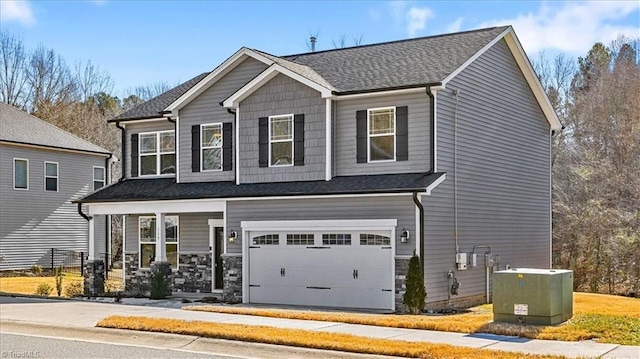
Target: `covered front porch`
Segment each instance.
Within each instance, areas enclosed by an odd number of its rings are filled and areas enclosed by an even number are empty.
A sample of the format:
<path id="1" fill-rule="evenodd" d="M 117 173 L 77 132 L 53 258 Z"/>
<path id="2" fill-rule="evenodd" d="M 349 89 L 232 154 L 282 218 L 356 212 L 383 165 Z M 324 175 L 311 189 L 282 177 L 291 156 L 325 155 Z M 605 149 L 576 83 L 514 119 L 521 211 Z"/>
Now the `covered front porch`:
<path id="1" fill-rule="evenodd" d="M 201 200 L 180 200 L 86 203 L 81 208 L 89 219 L 89 254 L 84 273 L 86 295 L 98 295 L 104 292 L 104 264 L 96 249 L 95 223 L 93 219 L 96 215 L 111 214 L 122 215 L 123 241 L 123 285 L 126 296 L 148 296 L 152 278 L 156 273 L 162 273 L 166 279 L 171 293 L 211 293 L 218 297 L 224 297 L 224 287 L 233 288 L 233 284 L 228 282 L 240 281 L 241 270 L 235 271 L 234 258 L 225 259 L 228 235 L 225 223 L 226 205 L 225 200 L 205 199 Z M 224 299 L 234 302 L 234 296 L 233 292 Z M 225 275 L 225 262 L 228 268 Z"/>

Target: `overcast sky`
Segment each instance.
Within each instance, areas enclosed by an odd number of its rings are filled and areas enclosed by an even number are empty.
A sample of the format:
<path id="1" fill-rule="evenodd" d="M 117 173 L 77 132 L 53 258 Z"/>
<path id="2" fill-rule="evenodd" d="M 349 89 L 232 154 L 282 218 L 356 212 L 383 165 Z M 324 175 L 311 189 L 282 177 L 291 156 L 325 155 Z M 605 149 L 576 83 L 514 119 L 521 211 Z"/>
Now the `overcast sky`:
<path id="1" fill-rule="evenodd" d="M 307 52 L 307 40 L 311 34 L 318 36 L 317 50 L 329 49 L 344 35 L 349 46 L 356 37 L 366 44 L 468 30 L 498 25 L 513 25 L 519 38 L 530 57 L 535 57 L 540 50 L 550 53 L 564 52 L 574 57 L 584 55 L 596 41 L 608 43 L 620 35 L 640 38 L 640 1 L 512 1 L 508 2 L 452 1 L 255 1 L 251 2 L 233 1 L 24 1 L 0 0 L 0 25 L 2 30 L 21 37 L 29 50 L 41 44 L 58 52 L 70 63 L 89 60 L 111 75 L 116 85 L 116 94 L 122 95 L 124 90 L 135 86 L 165 81 L 172 85 L 185 81 L 202 72 L 211 70 L 244 45 L 277 55 Z"/>

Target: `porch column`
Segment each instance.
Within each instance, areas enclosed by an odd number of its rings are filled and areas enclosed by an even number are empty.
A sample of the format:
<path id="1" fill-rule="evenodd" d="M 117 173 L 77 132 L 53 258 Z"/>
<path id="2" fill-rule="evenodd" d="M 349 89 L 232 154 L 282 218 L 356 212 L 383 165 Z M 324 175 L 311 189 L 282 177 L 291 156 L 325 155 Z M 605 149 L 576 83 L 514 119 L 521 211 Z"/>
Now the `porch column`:
<path id="1" fill-rule="evenodd" d="M 167 262 L 166 247 L 166 241 L 165 218 L 165 214 L 158 212 L 154 215 L 156 215 L 156 249 L 155 262 Z"/>
<path id="2" fill-rule="evenodd" d="M 96 246 L 95 239 L 95 221 L 93 217 L 87 217 L 89 218 L 88 222 L 89 230 L 88 228 L 89 233 L 88 246 L 88 261 L 93 261 L 97 259 L 96 256 L 95 250 Z"/>

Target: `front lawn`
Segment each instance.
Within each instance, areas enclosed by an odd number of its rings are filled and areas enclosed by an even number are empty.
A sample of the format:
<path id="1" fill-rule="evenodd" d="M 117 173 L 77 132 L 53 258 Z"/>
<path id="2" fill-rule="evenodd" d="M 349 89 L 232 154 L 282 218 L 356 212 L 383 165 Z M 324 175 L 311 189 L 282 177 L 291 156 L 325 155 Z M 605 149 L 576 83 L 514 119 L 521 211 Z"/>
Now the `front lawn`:
<path id="1" fill-rule="evenodd" d="M 574 293 L 574 317 L 567 322 L 556 326 L 542 326 L 493 323 L 492 305 L 483 305 L 472 308 L 469 312 L 460 314 L 435 316 L 429 315 L 383 315 L 348 313 L 267 309 L 220 306 L 188 306 L 182 308 L 188 310 L 273 317 L 281 318 L 315 320 L 403 328 L 409 328 L 467 333 L 489 333 L 505 335 L 513 335 L 533 339 L 576 341 L 592 339 L 602 343 L 612 343 L 628 345 L 640 345 L 640 299 L 589 293 Z"/>
<path id="2" fill-rule="evenodd" d="M 17 276 L 15 277 L 0 277 L 0 293 L 10 294 L 35 295 L 37 289 L 40 284 L 45 283 L 49 285 L 52 289 L 52 290 L 49 296 L 53 297 L 57 296 L 55 276 Z M 63 286 L 62 297 L 68 297 L 68 289 L 75 286 L 74 291 L 82 293 L 83 283 L 83 278 L 80 274 L 65 273 L 63 277 L 62 284 Z M 121 284 L 121 280 L 112 279 L 107 282 L 106 286 L 113 291 L 120 290 Z"/>

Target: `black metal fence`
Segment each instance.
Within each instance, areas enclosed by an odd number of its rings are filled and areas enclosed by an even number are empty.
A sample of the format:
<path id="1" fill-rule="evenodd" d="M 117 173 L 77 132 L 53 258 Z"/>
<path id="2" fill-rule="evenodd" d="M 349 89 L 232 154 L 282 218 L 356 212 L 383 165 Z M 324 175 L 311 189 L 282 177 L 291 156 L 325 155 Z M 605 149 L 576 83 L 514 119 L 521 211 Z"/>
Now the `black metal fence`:
<path id="1" fill-rule="evenodd" d="M 61 267 L 63 272 L 68 273 L 73 273 L 82 275 L 85 259 L 85 252 L 79 251 L 63 250 L 55 248 L 52 248 L 48 254 L 48 262 L 45 268 L 48 267 L 52 271 L 56 268 Z"/>

